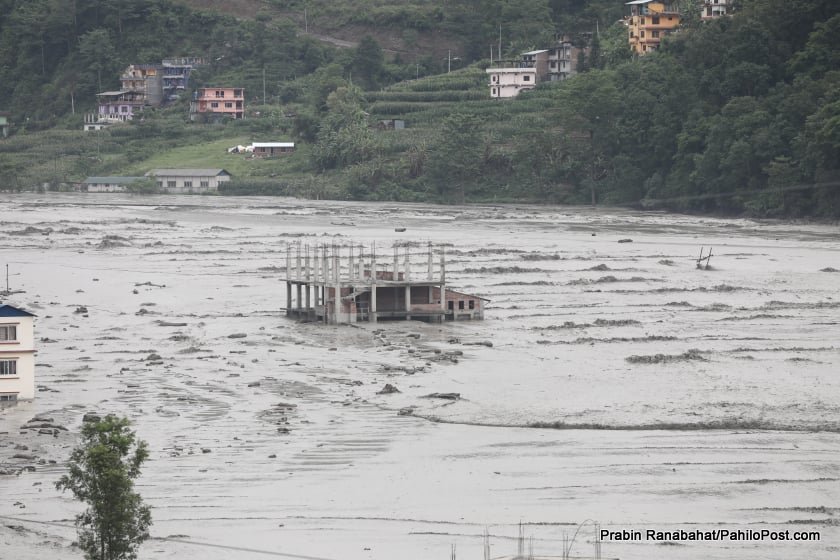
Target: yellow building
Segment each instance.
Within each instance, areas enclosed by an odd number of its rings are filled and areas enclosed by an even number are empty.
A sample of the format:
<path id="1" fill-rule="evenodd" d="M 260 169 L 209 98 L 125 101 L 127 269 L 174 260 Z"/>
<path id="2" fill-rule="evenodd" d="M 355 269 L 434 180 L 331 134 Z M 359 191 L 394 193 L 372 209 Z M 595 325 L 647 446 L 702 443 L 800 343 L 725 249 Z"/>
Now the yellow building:
<path id="1" fill-rule="evenodd" d="M 634 52 L 641 55 L 658 49 L 662 38 L 676 29 L 680 23 L 680 15 L 675 0 L 635 0 L 626 3 L 630 9 L 630 15 L 628 20 L 629 36 L 629 43 Z"/>

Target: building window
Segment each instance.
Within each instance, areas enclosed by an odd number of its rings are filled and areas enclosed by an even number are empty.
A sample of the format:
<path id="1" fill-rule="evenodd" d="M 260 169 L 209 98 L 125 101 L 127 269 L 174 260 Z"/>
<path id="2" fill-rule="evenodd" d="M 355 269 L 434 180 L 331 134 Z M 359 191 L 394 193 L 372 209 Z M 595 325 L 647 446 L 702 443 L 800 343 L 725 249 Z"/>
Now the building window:
<path id="1" fill-rule="evenodd" d="M 17 361 L 15 360 L 0 360 L 0 376 L 17 376 L 17 367 L 16 369 Z"/>
<path id="2" fill-rule="evenodd" d="M 157 181 L 156 183 L 158 188 L 162 188 L 163 186 L 163 181 Z"/>
<path id="3" fill-rule="evenodd" d="M 643 29 L 640 33 L 640 38 L 645 38 L 645 32 Z"/>
<path id="4" fill-rule="evenodd" d="M 17 341 L 16 330 L 16 326 L 12 325 L 7 325 L 5 326 L 0 326 L 0 342 L 9 341 Z"/>
<path id="5" fill-rule="evenodd" d="M 209 188 L 209 181 L 200 181 L 200 187 L 203 188 Z"/>
<path id="6" fill-rule="evenodd" d="M 525 75 L 523 78 L 524 81 L 530 81 L 530 77 L 529 75 Z"/>
<path id="7" fill-rule="evenodd" d="M 646 21 L 646 18 L 642 17 L 641 20 L 641 25 L 645 25 Z"/>
<path id="8" fill-rule="evenodd" d="M 217 102 L 211 102 L 211 108 L 217 108 L 219 107 L 219 103 Z"/>
<path id="9" fill-rule="evenodd" d="M 652 17 L 652 24 L 655 25 L 659 25 L 660 21 L 660 18 L 658 17 Z"/>
<path id="10" fill-rule="evenodd" d="M 184 188 L 192 188 L 192 181 L 184 181 Z"/>
<path id="11" fill-rule="evenodd" d="M 492 82 L 496 83 L 498 80 L 498 76 L 494 75 L 492 77 Z"/>
<path id="12" fill-rule="evenodd" d="M 652 33 L 652 37 L 655 38 L 659 38 L 659 31 L 657 30 L 653 30 Z"/>
<path id="13" fill-rule="evenodd" d="M 464 302 L 463 300 L 459 300 L 458 303 L 458 309 L 460 310 L 464 310 L 465 308 Z"/>
<path id="14" fill-rule="evenodd" d="M 448 300 L 447 303 L 447 307 L 449 311 L 453 311 L 454 309 L 454 301 L 450 300 Z"/>
<path id="15" fill-rule="evenodd" d="M 491 93 L 493 94 L 491 95 L 496 95 L 497 91 L 496 88 L 492 88 Z"/>
<path id="16" fill-rule="evenodd" d="M 215 93 L 215 97 L 220 98 L 224 98 L 224 91 L 220 91 L 218 89 Z"/>
<path id="17" fill-rule="evenodd" d="M 226 102 L 225 104 L 225 108 L 233 108 L 233 103 L 231 102 Z"/>
<path id="18" fill-rule="evenodd" d="M 172 180 L 173 181 L 167 181 L 167 188 L 175 188 L 176 186 L 176 181 Z"/>
<path id="19" fill-rule="evenodd" d="M 5 401 L 17 401 L 17 394 L 13 393 L 0 393 L 0 402 Z"/>
<path id="20" fill-rule="evenodd" d="M 475 308 L 475 300 L 469 300 L 469 304 L 468 306 L 470 310 L 476 309 Z"/>
<path id="21" fill-rule="evenodd" d="M 122 113 L 128 113 L 128 107 L 126 106 L 122 106 L 120 110 L 121 110 Z"/>

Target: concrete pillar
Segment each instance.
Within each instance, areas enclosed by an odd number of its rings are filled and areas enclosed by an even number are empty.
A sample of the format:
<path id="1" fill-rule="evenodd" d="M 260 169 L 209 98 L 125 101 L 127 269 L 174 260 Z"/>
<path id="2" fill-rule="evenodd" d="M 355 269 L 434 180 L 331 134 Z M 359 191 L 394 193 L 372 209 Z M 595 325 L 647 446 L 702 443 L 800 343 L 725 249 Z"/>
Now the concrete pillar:
<path id="1" fill-rule="evenodd" d="M 307 244 L 305 248 L 305 257 L 304 266 L 305 270 L 304 273 L 306 281 L 309 282 L 311 278 L 310 258 L 309 245 Z"/>
<path id="2" fill-rule="evenodd" d="M 445 277 L 445 249 L 441 248 L 440 267 L 440 295 L 441 309 L 446 312 L 446 297 L 445 284 L 446 286 Z"/>
<path id="3" fill-rule="evenodd" d="M 371 259 L 370 280 L 371 297 L 370 314 L 370 322 L 377 323 L 378 319 L 377 310 L 377 271 L 375 251 L 375 245 L 372 249 Z"/>
<path id="4" fill-rule="evenodd" d="M 430 282 L 433 278 L 433 257 L 432 244 L 433 243 L 429 242 L 428 247 L 428 263 L 427 278 Z M 430 299 L 431 297 L 431 291 L 430 293 Z"/>
<path id="5" fill-rule="evenodd" d="M 308 282 L 305 287 L 305 305 L 307 312 L 308 313 L 311 308 L 312 308 L 310 299 L 311 293 L 311 286 Z"/>
<path id="6" fill-rule="evenodd" d="M 404 261 L 404 278 L 406 282 L 410 282 L 410 275 L 411 273 L 409 248 L 407 244 L 405 248 Z"/>
<path id="7" fill-rule="evenodd" d="M 287 245 L 286 258 L 286 278 L 289 279 L 291 278 L 291 250 L 289 245 Z"/>
<path id="8" fill-rule="evenodd" d="M 302 308 L 302 286 L 299 282 L 296 286 L 297 294 L 297 299 L 296 306 L 299 316 Z"/>
<path id="9" fill-rule="evenodd" d="M 292 289 L 290 281 L 286 281 L 286 312 L 287 316 L 291 314 L 292 302 Z"/>
<path id="10" fill-rule="evenodd" d="M 297 255 L 297 273 L 295 276 L 295 280 L 300 280 L 300 245 L 298 242 Z"/>
<path id="11" fill-rule="evenodd" d="M 410 320 L 411 318 L 410 314 L 411 308 L 411 286 L 406 284 L 405 289 L 405 310 L 408 314 L 407 313 L 406 319 Z"/>
<path id="12" fill-rule="evenodd" d="M 394 252 L 393 259 L 393 276 L 392 281 L 399 281 L 399 269 L 398 254 L 398 250 L 397 246 L 394 246 L 393 251 Z"/>
<path id="13" fill-rule="evenodd" d="M 313 259 L 314 263 L 314 271 L 313 269 L 314 280 L 316 283 L 320 281 L 319 274 L 320 270 L 319 261 L 319 252 L 317 244 L 314 248 L 314 254 Z"/>

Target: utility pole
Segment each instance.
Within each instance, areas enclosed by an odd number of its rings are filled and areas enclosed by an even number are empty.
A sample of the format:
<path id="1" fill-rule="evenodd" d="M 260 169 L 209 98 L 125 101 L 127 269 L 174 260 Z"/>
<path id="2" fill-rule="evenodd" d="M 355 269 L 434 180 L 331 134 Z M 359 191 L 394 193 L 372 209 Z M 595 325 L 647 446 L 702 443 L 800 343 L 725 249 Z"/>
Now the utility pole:
<path id="1" fill-rule="evenodd" d="M 262 75 L 263 97 L 263 105 L 267 104 L 266 103 L 266 77 L 265 66 L 263 66 L 262 71 Z"/>
<path id="2" fill-rule="evenodd" d="M 9 280 L 9 266 L 7 262 L 6 267 L 6 293 L 8 294 L 10 293 Z"/>
<path id="3" fill-rule="evenodd" d="M 305 29 L 305 33 L 309 34 L 308 33 L 308 23 L 307 8 L 304 8 Z"/>
<path id="4" fill-rule="evenodd" d="M 451 49 L 449 49 L 448 52 L 448 69 L 447 73 L 450 73 L 451 71 Z"/>
<path id="5" fill-rule="evenodd" d="M 501 61 L 502 53 L 502 25 L 500 22 L 499 27 L 499 31 L 498 52 L 499 58 Z"/>

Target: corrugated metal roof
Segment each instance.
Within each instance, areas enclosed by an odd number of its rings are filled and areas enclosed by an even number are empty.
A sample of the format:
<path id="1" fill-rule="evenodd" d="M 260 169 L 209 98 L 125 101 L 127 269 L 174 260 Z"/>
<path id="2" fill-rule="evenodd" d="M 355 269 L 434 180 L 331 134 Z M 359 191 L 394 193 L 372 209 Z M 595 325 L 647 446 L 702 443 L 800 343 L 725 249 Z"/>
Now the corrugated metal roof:
<path id="1" fill-rule="evenodd" d="M 132 90 L 121 90 L 117 91 L 108 91 L 95 94 L 98 96 L 108 96 L 119 95 L 132 92 L 130 91 Z"/>
<path id="2" fill-rule="evenodd" d="M 536 50 L 523 53 L 522 54 L 523 56 L 530 55 L 534 55 L 539 54 L 545 52 L 547 52 L 547 49 L 542 49 L 544 50 Z"/>
<path id="3" fill-rule="evenodd" d="M 185 169 L 155 169 L 148 172 L 145 176 L 162 176 L 185 177 L 208 176 L 230 175 L 230 173 L 223 169 L 183 168 Z"/>
<path id="4" fill-rule="evenodd" d="M 252 145 L 255 148 L 261 148 L 282 147 L 295 147 L 295 142 L 253 142 Z"/>
<path id="5" fill-rule="evenodd" d="M 0 307 L 0 317 L 12 317 L 29 316 L 34 317 L 35 315 L 26 311 L 10 305 L 6 304 L 2 304 Z"/>
<path id="6" fill-rule="evenodd" d="M 85 184 L 128 184 L 145 179 L 142 177 L 112 176 L 114 177 L 89 177 L 82 182 Z"/>
<path id="7" fill-rule="evenodd" d="M 634 1 L 626 2 L 625 5 L 638 5 L 650 3 L 657 0 L 632 0 Z"/>

